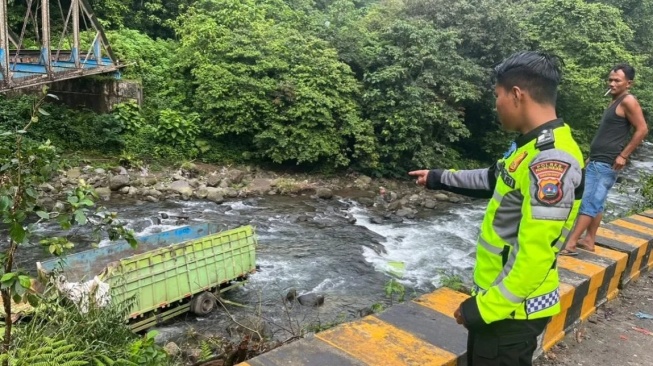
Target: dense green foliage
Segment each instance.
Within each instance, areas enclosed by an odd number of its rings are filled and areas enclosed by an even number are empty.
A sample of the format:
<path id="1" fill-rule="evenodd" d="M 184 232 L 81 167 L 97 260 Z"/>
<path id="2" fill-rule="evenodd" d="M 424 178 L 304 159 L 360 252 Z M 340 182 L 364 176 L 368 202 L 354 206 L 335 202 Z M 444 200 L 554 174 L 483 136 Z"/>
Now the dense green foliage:
<path id="1" fill-rule="evenodd" d="M 504 151 L 511 137 L 499 129 L 494 111 L 492 68 L 505 57 L 518 50 L 541 49 L 563 57 L 565 74 L 558 105 L 559 115 L 569 123 L 585 150 L 608 100 L 603 97 L 608 70 L 618 62 L 631 62 L 637 69 L 635 92 L 647 112 L 653 108 L 653 34 L 648 24 L 653 17 L 653 0 L 625 1 L 542 0 L 538 1 L 477 0 L 194 0 L 167 2 L 158 0 L 92 0 L 91 4 L 105 27 L 117 56 L 131 63 L 124 77 L 142 81 L 145 100 L 140 110 L 124 106 L 106 117 L 59 108 L 37 133 L 73 150 L 95 149 L 147 159 L 183 160 L 196 159 L 217 163 L 245 161 L 323 169 L 350 167 L 373 174 L 402 175 L 408 168 L 469 165 L 469 160 L 486 161 Z M 0 111 L 0 119 L 8 121 L 20 114 L 24 100 Z M 85 141 L 87 136 L 103 136 L 98 140 Z"/>
<path id="2" fill-rule="evenodd" d="M 43 365 L 84 365 L 97 364 L 161 365 L 167 362 L 166 354 L 154 344 L 152 335 L 143 339 L 134 335 L 124 321 L 131 304 L 112 306 L 107 310 L 98 308 L 91 302 L 89 313 L 80 311 L 78 304 L 67 303 L 60 298 L 51 281 L 41 281 L 45 286 L 45 291 L 37 291 L 30 275 L 14 263 L 17 253 L 33 249 L 38 243 L 52 255 L 59 256 L 74 246 L 68 235 L 35 239 L 39 224 L 54 224 L 69 234 L 73 227 L 90 226 L 98 236 L 103 233 L 111 240 L 124 239 L 133 246 L 137 244 L 133 231 L 127 230 L 114 213 L 96 205 L 97 193 L 81 178 L 77 185 L 68 190 L 52 205 L 46 205 L 39 187 L 50 180 L 64 166 L 55 146 L 35 131 L 45 118 L 50 118 L 49 128 L 56 124 L 55 119 L 44 105 L 45 98 L 57 98 L 45 93 L 45 87 L 43 93 L 33 104 L 19 105 L 27 100 L 21 98 L 16 109 L 6 108 L 2 116 L 5 122 L 0 126 L 0 220 L 6 232 L 6 240 L 0 252 L 0 292 L 4 317 L 0 325 L 0 363 L 4 366 Z M 30 315 L 30 322 L 16 323 L 14 305 L 29 302 L 33 310 Z M 129 116 L 130 106 L 122 106 L 111 118 L 121 123 L 121 115 Z M 122 123 L 123 128 L 129 130 L 133 125 Z M 22 108 L 30 110 L 23 116 Z"/>

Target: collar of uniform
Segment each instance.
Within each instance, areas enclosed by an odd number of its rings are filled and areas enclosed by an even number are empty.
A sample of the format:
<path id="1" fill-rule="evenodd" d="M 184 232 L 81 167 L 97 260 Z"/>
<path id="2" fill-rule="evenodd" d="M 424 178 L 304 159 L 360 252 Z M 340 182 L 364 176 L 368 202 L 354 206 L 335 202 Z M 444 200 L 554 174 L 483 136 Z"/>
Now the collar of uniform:
<path id="1" fill-rule="evenodd" d="M 537 138 L 542 131 L 546 129 L 552 129 L 560 127 L 564 125 L 562 118 L 560 118 L 547 122 L 532 130 L 526 134 L 518 136 L 515 141 L 518 149 L 531 141 Z"/>

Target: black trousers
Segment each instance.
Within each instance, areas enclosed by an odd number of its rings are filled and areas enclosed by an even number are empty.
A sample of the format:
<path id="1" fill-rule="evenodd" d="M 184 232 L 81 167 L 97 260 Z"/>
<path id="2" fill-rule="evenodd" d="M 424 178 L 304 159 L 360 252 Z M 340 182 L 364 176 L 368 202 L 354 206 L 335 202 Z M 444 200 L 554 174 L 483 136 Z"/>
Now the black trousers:
<path id="1" fill-rule="evenodd" d="M 467 345 L 467 366 L 532 366 L 532 358 L 537 346 L 537 338 L 544 330 L 550 319 L 548 317 L 534 320 L 517 320 L 507 319 L 469 330 Z"/>

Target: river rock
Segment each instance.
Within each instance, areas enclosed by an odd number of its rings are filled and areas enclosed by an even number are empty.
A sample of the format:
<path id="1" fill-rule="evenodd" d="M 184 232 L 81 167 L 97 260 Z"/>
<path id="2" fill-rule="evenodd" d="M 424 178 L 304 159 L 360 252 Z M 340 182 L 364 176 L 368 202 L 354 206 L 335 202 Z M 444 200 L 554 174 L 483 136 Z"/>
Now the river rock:
<path id="1" fill-rule="evenodd" d="M 368 188 L 371 183 L 372 179 L 368 176 L 362 175 L 354 181 L 354 186 L 359 189 L 363 190 Z"/>
<path id="2" fill-rule="evenodd" d="M 217 187 L 221 183 L 222 179 L 218 174 L 212 174 L 208 176 L 206 182 L 207 186 L 212 187 Z"/>
<path id="3" fill-rule="evenodd" d="M 107 201 L 110 199 L 111 195 L 111 189 L 108 187 L 97 187 L 99 188 L 95 188 L 95 191 L 101 200 Z"/>
<path id="4" fill-rule="evenodd" d="M 237 184 L 241 183 L 246 173 L 240 170 L 235 169 L 233 170 L 232 170 L 227 173 L 227 177 L 233 184 Z"/>
<path id="5" fill-rule="evenodd" d="M 146 200 L 144 201 L 153 202 L 159 202 L 159 199 L 156 197 L 149 195 L 144 198 Z"/>
<path id="6" fill-rule="evenodd" d="M 316 192 L 317 197 L 321 198 L 322 199 L 330 199 L 333 197 L 333 193 L 330 189 L 326 188 L 318 188 Z"/>
<path id="7" fill-rule="evenodd" d="M 66 176 L 71 180 L 75 181 L 79 179 L 81 175 L 81 171 L 80 168 L 76 167 L 70 169 L 66 172 Z"/>
<path id="8" fill-rule="evenodd" d="M 448 201 L 449 197 L 446 194 L 442 193 L 436 193 L 434 196 L 435 199 L 439 201 Z"/>
<path id="9" fill-rule="evenodd" d="M 296 218 L 295 222 L 308 222 L 313 220 L 314 219 L 310 216 L 306 215 L 301 215 Z"/>
<path id="10" fill-rule="evenodd" d="M 220 204 L 224 202 L 223 190 L 218 188 L 212 187 L 207 187 L 206 190 L 206 199 L 213 202 Z"/>
<path id="11" fill-rule="evenodd" d="M 163 348 L 163 349 L 169 356 L 174 357 L 175 357 L 181 353 L 181 349 L 180 348 L 177 344 L 173 342 L 168 342 Z"/>
<path id="12" fill-rule="evenodd" d="M 462 199 L 458 197 L 454 196 L 450 196 L 449 198 L 449 202 L 454 203 L 458 203 L 462 201 Z"/>
<path id="13" fill-rule="evenodd" d="M 100 168 L 96 168 L 94 171 L 94 173 L 98 175 L 102 175 L 106 174 L 106 173 L 105 169 Z"/>
<path id="14" fill-rule="evenodd" d="M 302 305 L 305 306 L 314 307 L 318 307 L 324 304 L 324 295 L 321 294 L 309 293 L 308 294 L 304 294 L 297 297 L 297 301 Z"/>
<path id="15" fill-rule="evenodd" d="M 397 216 L 406 218 L 411 219 L 415 217 L 415 213 L 413 209 L 409 208 L 403 208 L 399 210 L 398 210 L 396 214 Z"/>
<path id="16" fill-rule="evenodd" d="M 188 163 L 183 164 L 181 169 L 183 173 L 190 177 L 195 177 L 200 173 L 200 169 L 198 168 L 196 164 L 188 162 Z"/>
<path id="17" fill-rule="evenodd" d="M 295 288 L 291 288 L 286 295 L 285 299 L 283 299 L 287 302 L 293 302 L 297 297 L 297 291 Z"/>
<path id="18" fill-rule="evenodd" d="M 52 211 L 56 203 L 56 202 L 53 198 L 46 196 L 41 196 L 37 201 L 36 205 L 42 209 L 42 210 L 47 211 Z"/>
<path id="19" fill-rule="evenodd" d="M 127 194 L 131 196 L 134 196 L 139 194 L 139 189 L 135 187 L 131 187 L 131 185 L 128 190 Z"/>
<path id="20" fill-rule="evenodd" d="M 124 186 L 126 187 L 123 187 L 118 191 L 123 194 L 127 194 L 129 192 L 129 188 L 131 187 L 128 186 Z"/>
<path id="21" fill-rule="evenodd" d="M 420 196 L 416 194 L 414 194 L 410 196 L 408 200 L 411 202 L 416 202 L 420 200 Z"/>
<path id="22" fill-rule="evenodd" d="M 186 350 L 186 356 L 191 363 L 196 363 L 200 360 L 201 356 L 201 352 L 202 353 L 200 349 L 191 348 Z"/>
<path id="23" fill-rule="evenodd" d="M 169 185 L 169 189 L 182 195 L 183 196 L 188 196 L 188 197 L 192 195 L 193 191 L 190 185 L 187 181 L 183 180 L 178 180 L 173 182 Z"/>
<path id="24" fill-rule="evenodd" d="M 401 202 L 399 201 L 395 201 L 387 204 L 386 208 L 390 211 L 395 211 L 401 208 Z"/>
<path id="25" fill-rule="evenodd" d="M 193 188 L 198 188 L 200 184 L 199 185 L 199 180 L 195 178 L 188 180 L 189 185 Z"/>
<path id="26" fill-rule="evenodd" d="M 387 192 L 384 198 L 387 202 L 392 202 L 397 200 L 398 198 L 398 197 L 397 193 L 393 191 L 388 191 L 390 192 Z"/>
<path id="27" fill-rule="evenodd" d="M 109 188 L 113 191 L 117 191 L 126 186 L 129 185 L 129 177 L 128 175 L 124 175 L 120 174 L 122 175 L 115 175 L 110 178 L 109 183 Z"/>
<path id="28" fill-rule="evenodd" d="M 154 176 L 151 176 L 147 175 L 149 176 L 140 177 L 133 179 L 130 185 L 138 187 L 147 187 L 156 185 L 158 183 L 158 179 Z"/>
<path id="29" fill-rule="evenodd" d="M 231 181 L 229 178 L 225 178 L 223 179 L 222 179 L 218 186 L 220 188 L 226 189 L 230 187 L 231 185 Z"/>
<path id="30" fill-rule="evenodd" d="M 194 192 L 195 197 L 202 199 L 206 198 L 208 194 L 208 188 L 206 187 L 201 187 Z"/>
<path id="31" fill-rule="evenodd" d="M 115 174 L 120 175 L 128 175 L 128 173 L 127 169 L 121 166 L 116 167 L 112 168 L 112 172 Z"/>
<path id="32" fill-rule="evenodd" d="M 39 186 L 39 187 L 43 192 L 50 193 L 55 191 L 55 189 L 51 184 L 47 183 L 44 183 Z"/>
<path id="33" fill-rule="evenodd" d="M 424 207 L 428 209 L 434 209 L 436 206 L 436 201 L 432 199 L 427 199 L 424 203 Z"/>
<path id="34" fill-rule="evenodd" d="M 255 194 L 262 194 L 267 192 L 272 189 L 272 180 L 263 178 L 254 178 L 248 187 L 250 192 L 254 193 Z"/>
<path id="35" fill-rule="evenodd" d="M 225 193 L 225 196 L 229 198 L 235 198 L 239 196 L 239 192 L 236 190 L 232 188 L 228 188 Z"/>

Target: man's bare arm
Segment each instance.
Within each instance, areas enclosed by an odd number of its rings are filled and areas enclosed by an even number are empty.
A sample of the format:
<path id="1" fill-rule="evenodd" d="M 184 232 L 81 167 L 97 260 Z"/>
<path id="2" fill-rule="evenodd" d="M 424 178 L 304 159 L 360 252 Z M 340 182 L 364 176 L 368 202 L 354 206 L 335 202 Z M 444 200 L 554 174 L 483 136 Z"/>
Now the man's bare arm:
<path id="1" fill-rule="evenodd" d="M 635 97 L 630 96 L 630 97 L 625 98 L 621 104 L 624 110 L 625 116 L 634 128 L 635 130 L 633 135 L 630 141 L 623 150 L 621 154 L 623 158 L 628 158 L 644 139 L 648 133 L 648 127 L 646 122 L 640 105 Z"/>

